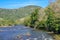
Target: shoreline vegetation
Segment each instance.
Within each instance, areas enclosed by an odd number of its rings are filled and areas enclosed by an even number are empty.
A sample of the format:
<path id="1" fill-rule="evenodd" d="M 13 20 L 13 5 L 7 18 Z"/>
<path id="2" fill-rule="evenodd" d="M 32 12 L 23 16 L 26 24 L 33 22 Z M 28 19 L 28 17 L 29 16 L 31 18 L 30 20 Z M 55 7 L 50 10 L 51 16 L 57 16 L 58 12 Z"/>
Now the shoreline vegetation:
<path id="1" fill-rule="evenodd" d="M 3 27 L 1 28 L 6 27 L 10 27 L 15 26 L 13 25 L 11 26 L 0 26 L 0 28 Z"/>
<path id="2" fill-rule="evenodd" d="M 60 34 L 56 34 L 52 32 L 47 32 L 48 34 L 52 36 L 54 40 L 60 40 Z"/>

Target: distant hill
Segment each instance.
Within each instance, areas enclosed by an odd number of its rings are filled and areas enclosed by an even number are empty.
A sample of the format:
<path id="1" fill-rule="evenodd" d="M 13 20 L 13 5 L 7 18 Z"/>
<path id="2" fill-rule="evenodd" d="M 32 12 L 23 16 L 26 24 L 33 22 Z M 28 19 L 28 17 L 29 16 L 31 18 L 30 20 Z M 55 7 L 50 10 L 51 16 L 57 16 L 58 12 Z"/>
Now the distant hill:
<path id="1" fill-rule="evenodd" d="M 6 9 L 0 8 L 0 18 L 6 19 L 9 20 L 15 20 L 29 15 L 34 11 L 34 9 L 38 8 L 42 8 L 41 7 L 33 5 L 29 5 L 29 6 L 22 7 L 17 9 Z"/>

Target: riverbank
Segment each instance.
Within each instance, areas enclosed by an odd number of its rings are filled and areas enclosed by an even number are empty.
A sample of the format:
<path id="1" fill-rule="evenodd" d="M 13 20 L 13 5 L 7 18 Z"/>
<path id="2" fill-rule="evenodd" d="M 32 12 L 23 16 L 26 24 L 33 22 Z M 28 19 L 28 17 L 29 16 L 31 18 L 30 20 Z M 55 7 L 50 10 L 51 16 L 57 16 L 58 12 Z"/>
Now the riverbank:
<path id="1" fill-rule="evenodd" d="M 46 32 L 53 37 L 54 40 L 60 40 L 60 34 L 55 34 L 55 33 L 44 30 L 37 30 L 40 31 L 45 31 Z"/>
<path id="2" fill-rule="evenodd" d="M 54 36 L 55 40 L 60 40 L 60 34 L 54 34 Z"/>
<path id="3" fill-rule="evenodd" d="M 60 40 L 60 34 L 55 34 L 52 32 L 46 32 L 54 38 L 54 40 Z"/>
<path id="4" fill-rule="evenodd" d="M 0 26 L 1 27 L 13 27 L 11 26 Z M 13 26 L 14 26 L 14 25 L 13 24 Z"/>

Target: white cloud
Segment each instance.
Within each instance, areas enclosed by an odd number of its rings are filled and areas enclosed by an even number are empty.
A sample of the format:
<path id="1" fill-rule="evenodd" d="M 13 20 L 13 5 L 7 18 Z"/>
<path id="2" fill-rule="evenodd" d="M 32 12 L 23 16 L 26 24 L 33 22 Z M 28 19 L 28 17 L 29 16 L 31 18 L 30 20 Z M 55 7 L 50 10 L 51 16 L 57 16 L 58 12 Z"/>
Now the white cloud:
<path id="1" fill-rule="evenodd" d="M 34 1 L 31 2 L 31 1 L 27 2 L 21 3 L 18 2 L 14 4 L 6 5 L 9 6 L 25 6 L 30 5 L 34 5 L 38 2 L 36 1 L 32 2 Z"/>

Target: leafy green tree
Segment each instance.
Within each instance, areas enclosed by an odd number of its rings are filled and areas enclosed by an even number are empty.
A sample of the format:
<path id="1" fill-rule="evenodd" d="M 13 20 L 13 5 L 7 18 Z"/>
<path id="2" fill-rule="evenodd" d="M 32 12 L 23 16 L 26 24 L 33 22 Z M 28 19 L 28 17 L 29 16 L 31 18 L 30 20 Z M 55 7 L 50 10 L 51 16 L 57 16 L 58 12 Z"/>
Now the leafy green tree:
<path id="1" fill-rule="evenodd" d="M 31 14 L 30 19 L 31 17 L 30 26 L 30 27 L 34 27 L 32 28 L 36 29 L 38 22 L 38 14 L 39 10 L 38 9 L 34 9 L 36 10 L 32 13 Z"/>
<path id="2" fill-rule="evenodd" d="M 24 23 L 22 23 L 26 26 L 30 26 L 30 16 L 26 17 L 25 16 Z"/>
<path id="3" fill-rule="evenodd" d="M 56 18 L 54 30 L 54 33 L 60 33 L 60 18 Z"/>
<path id="4" fill-rule="evenodd" d="M 54 24 L 55 19 L 54 14 L 55 12 L 50 8 L 48 8 L 47 11 L 45 11 L 48 16 L 47 21 L 46 20 L 47 27 L 49 31 L 52 31 L 52 27 L 55 27 L 53 26 Z"/>
<path id="5" fill-rule="evenodd" d="M 45 23 L 46 25 L 45 21 L 42 20 L 41 22 L 40 20 L 37 26 L 38 30 L 39 29 L 45 30 Z"/>

